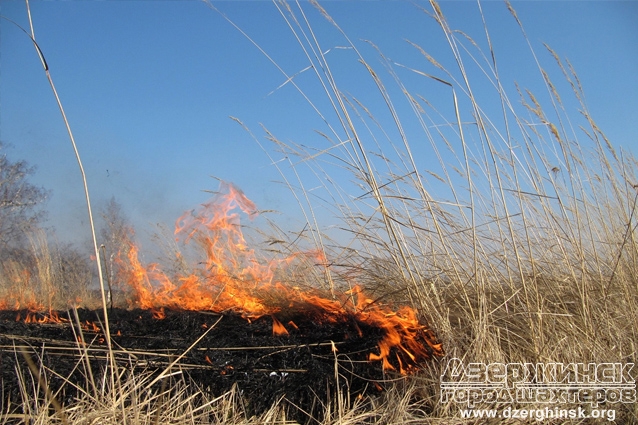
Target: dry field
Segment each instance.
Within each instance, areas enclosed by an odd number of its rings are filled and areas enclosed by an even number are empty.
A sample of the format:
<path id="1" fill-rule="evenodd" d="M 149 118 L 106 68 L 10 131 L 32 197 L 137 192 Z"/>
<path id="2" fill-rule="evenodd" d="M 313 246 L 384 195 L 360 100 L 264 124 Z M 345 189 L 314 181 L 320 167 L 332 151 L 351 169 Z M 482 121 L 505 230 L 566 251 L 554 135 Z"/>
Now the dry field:
<path id="1" fill-rule="evenodd" d="M 22 360 L 20 398 L 11 401 L 0 414 L 0 424 L 281 424 L 302 421 L 310 424 L 537 423 L 536 418 L 460 418 L 464 404 L 441 400 L 441 378 L 450 359 L 458 358 L 465 364 L 634 364 L 638 359 L 638 251 L 636 206 L 638 202 L 638 162 L 627 152 L 615 148 L 589 114 L 578 76 L 569 64 L 548 46 L 533 48 L 515 11 L 508 5 L 536 62 L 543 94 L 518 86 L 512 95 L 498 73 L 498 51 L 482 50 L 468 36 L 449 27 L 441 7 L 432 0 L 424 20 L 441 27 L 456 62 L 446 69 L 421 46 L 413 46 L 428 71 L 403 67 L 377 52 L 383 67 L 369 63 L 344 33 L 343 37 L 375 85 L 386 108 L 375 112 L 345 92 L 331 72 L 330 63 L 296 4 L 276 3 L 295 33 L 333 110 L 322 112 L 332 133 L 323 135 L 331 148 L 315 149 L 281 140 L 264 128 L 265 137 L 252 136 L 279 169 L 282 180 L 297 197 L 309 230 L 294 240 L 271 219 L 268 228 L 249 229 L 257 257 L 264 263 L 314 249 L 323 261 L 307 258 L 278 269 L 277 280 L 290 287 L 315 288 L 326 294 L 341 294 L 358 285 L 375 299 L 391 305 L 407 305 L 435 331 L 447 355 L 422 362 L 419 371 L 405 375 L 388 369 L 384 391 L 355 396 L 340 388 L 321 407 L 321 415 L 298 416 L 285 397 L 260 414 L 252 416 L 238 387 L 214 397 L 180 377 L 178 358 L 160 373 L 135 372 L 109 362 L 103 381 L 85 375 L 85 382 L 67 382 L 81 390 L 74 403 L 61 405 L 46 385 L 55 371 L 40 367 L 38 347 L 23 356 L 19 349 L 13 354 Z M 96 294 L 77 280 L 89 279 L 78 271 L 69 279 L 58 251 L 37 231 L 29 238 L 35 273 L 25 278 L 20 260 L 3 261 L 0 300 L 16 294 L 59 309 L 75 296 L 106 312 L 108 287 Z M 399 77 L 406 72 L 448 92 L 450 114 L 439 111 Z M 597 409 L 613 409 L 615 423 L 638 423 L 638 409 L 634 402 L 603 402 Z M 545 409 L 548 404 L 479 400 L 473 409 Z M 194 267 L 191 262 L 202 242 L 168 266 L 172 274 Z M 323 230 L 317 211 L 327 205 L 338 216 L 338 229 Z M 309 172 L 323 183 L 324 198 L 316 199 L 303 177 Z M 608 423 L 608 419 L 548 418 L 545 423 Z M 425 148 L 438 164 L 437 169 L 423 170 L 416 164 Z M 501 112 L 488 116 L 482 102 L 487 87 Z M 421 131 L 419 140 L 402 130 L 408 121 Z M 564 402 L 560 409 L 591 408 L 591 403 Z M 399 115 L 394 104 L 409 104 L 412 116 Z M 349 182 L 331 180 L 333 170 L 348 174 Z M 338 24 L 317 4 L 313 4 L 338 31 Z M 123 276 L 105 271 L 101 279 L 119 279 Z M 169 385 L 154 386 L 164 377 L 171 377 Z M 339 379 L 339 359 L 335 356 L 334 374 Z M 287 165 L 277 160 L 282 152 L 288 160 Z"/>

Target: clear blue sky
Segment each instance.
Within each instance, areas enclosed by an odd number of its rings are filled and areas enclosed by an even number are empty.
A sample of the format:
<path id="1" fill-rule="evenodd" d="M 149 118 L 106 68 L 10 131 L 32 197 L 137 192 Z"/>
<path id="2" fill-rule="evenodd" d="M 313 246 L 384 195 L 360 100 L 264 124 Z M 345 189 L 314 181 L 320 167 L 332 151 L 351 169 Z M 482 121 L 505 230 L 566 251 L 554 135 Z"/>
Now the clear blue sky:
<path id="1" fill-rule="evenodd" d="M 201 1 L 30 1 L 36 35 L 69 118 L 82 157 L 96 210 L 114 195 L 139 232 L 154 231 L 153 222 L 171 224 L 183 212 L 209 199 L 204 191 L 218 188 L 211 175 L 237 184 L 261 208 L 282 211 L 280 226 L 295 228 L 300 213 L 284 186 L 271 182 L 281 179 L 264 152 L 229 116 L 240 118 L 266 144 L 260 122 L 284 141 L 321 146 L 314 129 L 325 130 L 320 120 L 290 84 L 270 94 L 285 81 L 283 75 L 238 31 Z M 562 57 L 567 57 L 578 72 L 591 113 L 614 144 L 638 154 L 638 1 L 516 1 L 512 2 L 538 54 L 556 80 L 562 78 L 541 43 L 547 43 Z M 11 147 L 7 151 L 12 160 L 25 159 L 38 169 L 32 181 L 51 190 L 48 225 L 55 227 L 61 241 L 81 241 L 89 238 L 80 176 L 66 131 L 36 53 L 25 34 L 5 20 L 0 20 L 0 140 Z M 323 5 L 389 85 L 393 85 L 374 50 L 361 39 L 371 40 L 393 60 L 440 76 L 404 39 L 417 43 L 446 66 L 453 66 L 441 30 L 410 1 L 327 1 Z M 227 1 L 213 3 L 271 55 L 287 73 L 293 74 L 309 65 L 275 6 L 270 1 Z M 522 86 L 538 88 L 539 76 L 522 35 L 502 1 L 487 1 L 482 3 L 504 82 L 518 81 Z M 351 50 L 333 49 L 328 55 L 342 89 L 363 99 L 370 106 L 383 108 L 371 82 Z M 483 30 L 475 1 L 440 2 L 452 27 L 463 30 L 484 46 Z M 308 2 L 301 2 L 325 50 L 346 44 Z M 28 28 L 25 3 L 17 0 L 0 0 L 0 14 Z M 319 105 L 327 105 L 308 71 L 296 80 Z M 449 96 L 442 91 L 424 86 L 422 94 L 449 108 Z"/>

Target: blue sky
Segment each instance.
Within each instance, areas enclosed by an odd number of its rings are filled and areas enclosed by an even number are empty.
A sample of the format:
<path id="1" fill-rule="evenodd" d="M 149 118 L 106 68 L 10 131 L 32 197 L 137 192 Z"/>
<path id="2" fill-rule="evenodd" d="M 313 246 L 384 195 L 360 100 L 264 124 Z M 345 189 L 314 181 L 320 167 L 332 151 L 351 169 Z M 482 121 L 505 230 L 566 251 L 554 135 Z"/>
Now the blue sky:
<path id="1" fill-rule="evenodd" d="M 274 220 L 293 230 L 303 225 L 298 208 L 274 166 L 256 142 L 229 115 L 243 120 L 276 160 L 282 156 L 270 148 L 260 127 L 261 123 L 282 140 L 321 148 L 323 141 L 313 130 L 325 131 L 324 124 L 290 83 L 277 89 L 286 79 L 266 57 L 218 13 L 199 1 L 30 1 L 35 31 L 71 124 L 83 160 L 95 209 L 114 196 L 140 233 L 155 231 L 154 223 L 172 224 L 180 214 L 206 201 L 218 183 L 212 176 L 236 183 L 261 208 L 281 212 Z M 560 81 L 560 72 L 542 46 L 543 41 L 573 64 L 585 89 L 587 105 L 598 124 L 614 144 L 638 154 L 638 1 L 516 1 L 512 2 L 537 53 L 553 77 Z M 44 72 L 28 37 L 4 18 L 0 22 L 0 138 L 12 160 L 25 159 L 38 169 L 32 181 L 51 190 L 48 225 L 56 228 L 59 241 L 85 241 L 89 236 L 80 176 L 73 152 Z M 372 40 L 390 60 L 437 75 L 435 71 L 405 39 L 415 42 L 445 66 L 452 66 L 450 52 L 439 27 L 414 4 L 430 7 L 425 2 L 383 1 L 328 1 L 322 4 L 389 86 L 393 84 L 374 49 L 362 40 Z M 226 1 L 213 4 L 258 43 L 291 76 L 309 65 L 277 8 L 270 1 Z M 512 91 L 514 79 L 524 87 L 538 87 L 539 76 L 525 41 L 503 2 L 487 1 L 482 4 L 503 80 Z M 341 89 L 363 100 L 369 108 L 384 108 L 371 80 L 351 50 L 337 49 L 346 42 L 306 1 L 301 3 L 330 61 Z M 475 1 L 441 1 L 441 6 L 452 27 L 461 29 L 485 47 L 483 26 Z M 436 85 L 422 85 L 410 72 L 399 75 L 448 112 L 450 95 Z M 306 71 L 294 79 L 322 110 L 330 110 L 312 74 Z M 28 28 L 25 3 L 17 0 L 0 0 L 0 14 Z M 428 168 L 431 152 L 418 150 L 424 168 Z M 334 178 L 347 180 L 351 177 L 336 169 Z M 328 212 L 320 218 L 328 225 L 334 219 Z"/>

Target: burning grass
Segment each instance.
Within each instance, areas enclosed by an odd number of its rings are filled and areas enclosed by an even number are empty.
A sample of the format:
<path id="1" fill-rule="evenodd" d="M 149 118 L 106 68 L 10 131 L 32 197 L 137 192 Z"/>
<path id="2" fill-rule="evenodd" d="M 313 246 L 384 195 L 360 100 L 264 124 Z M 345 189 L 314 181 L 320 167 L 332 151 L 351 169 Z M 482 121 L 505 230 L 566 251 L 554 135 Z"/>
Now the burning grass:
<path id="1" fill-rule="evenodd" d="M 247 244 L 242 233 L 236 207 L 248 214 L 257 214 L 254 204 L 236 187 L 223 183 L 220 193 L 211 201 L 177 219 L 175 234 L 187 243 L 194 242 L 201 248 L 197 270 L 168 277 L 157 264 L 142 266 L 137 256 L 138 250 L 132 243 L 124 257 L 120 261 L 120 285 L 132 288 L 133 306 L 154 311 L 159 318 L 164 316 L 164 309 L 197 311 L 234 312 L 249 320 L 269 315 L 273 318 L 273 334 L 282 335 L 298 329 L 297 320 L 309 320 L 328 326 L 339 327 L 346 323 L 355 323 L 360 337 L 364 337 L 363 326 L 379 330 L 383 335 L 378 344 L 378 352 L 369 354 L 370 361 L 381 361 L 385 370 L 399 370 L 403 375 L 434 355 L 443 356 L 442 347 L 427 324 L 420 322 L 415 311 L 406 305 L 396 310 L 366 296 L 355 282 L 348 282 L 350 289 L 342 292 L 334 291 L 324 295 L 320 291 L 291 286 L 276 278 L 277 271 L 300 259 L 313 261 L 317 266 L 326 267 L 326 259 L 316 252 L 298 253 L 262 264 Z M 279 320 L 285 317 L 285 325 Z"/>
<path id="2" fill-rule="evenodd" d="M 1 409 L 16 415 L 25 414 L 24 406 L 9 401 L 21 399 L 19 370 L 27 370 L 15 355 L 16 346 L 22 353 L 40 345 L 40 368 L 55 373 L 37 386 L 47 389 L 47 397 L 66 406 L 82 395 L 83 389 L 69 383 L 104 379 L 108 369 L 143 371 L 154 378 L 154 391 L 166 384 L 161 375 L 175 369 L 188 384 L 201 389 L 202 395 L 220 397 L 236 388 L 242 395 L 248 415 L 261 415 L 275 405 L 288 406 L 288 417 L 299 419 L 320 418 L 324 415 L 322 408 L 334 394 L 344 393 L 362 399 L 385 389 L 389 372 L 394 371 L 400 376 L 417 373 L 429 359 L 444 356 L 442 345 L 427 325 L 409 305 L 394 309 L 381 300 L 368 298 L 359 286 L 348 280 L 350 290 L 329 292 L 292 286 L 276 276 L 285 276 L 291 264 L 304 260 L 325 268 L 326 260 L 315 253 L 300 253 L 266 262 L 260 261 L 244 239 L 236 209 L 255 216 L 255 207 L 238 188 L 225 182 L 214 200 L 178 218 L 175 233 L 186 244 L 197 244 L 195 268 L 169 275 L 157 264 L 141 265 L 137 246 L 130 240 L 119 255 L 116 288 L 128 295 L 129 310 L 109 308 L 107 319 L 100 311 L 74 310 L 75 322 L 70 314 L 53 310 L 41 314 L 42 304 L 29 304 L 32 298 L 12 299 L 14 305 L 26 304 L 30 309 L 3 312 L 0 323 L 0 361 L 3 365 L 2 380 L 8 390 Z"/>
<path id="3" fill-rule="evenodd" d="M 315 148 L 283 142 L 266 130 L 272 150 L 256 138 L 299 201 L 309 230 L 291 240 L 275 226 L 272 239 L 286 242 L 288 252 L 271 260 L 259 258 L 243 237 L 236 208 L 253 217 L 257 208 L 240 192 L 229 184 L 212 203 L 185 215 L 177 222 L 178 236 L 186 250 L 205 254 L 191 267 L 186 253 L 174 271 L 141 263 L 135 244 L 122 251 L 120 280 L 126 283 L 131 306 L 168 319 L 198 317 L 198 330 L 167 356 L 158 371 L 119 367 L 120 357 L 107 364 L 104 380 L 90 380 L 92 351 L 73 343 L 86 385 L 77 385 L 78 398 L 64 405 L 65 422 L 78 423 L 85 417 L 104 423 L 284 423 L 293 408 L 283 393 L 274 391 L 273 406 L 254 417 L 239 384 L 219 396 L 183 381 L 188 363 L 213 368 L 219 378 L 224 368 L 211 355 L 196 351 L 202 335 L 200 309 L 228 316 L 237 325 L 221 334 L 254 327 L 269 341 L 280 341 L 280 350 L 290 341 L 303 348 L 313 326 L 340 330 L 340 336 L 327 335 L 309 359 L 323 359 L 322 367 L 336 384 L 321 397 L 303 399 L 311 405 L 302 420 L 311 423 L 427 423 L 459 419 L 459 403 L 439 403 L 439 383 L 444 363 L 425 360 L 441 353 L 440 339 L 448 355 L 467 362 L 498 363 L 576 362 L 636 363 L 638 322 L 637 161 L 627 152 L 617 151 L 589 115 L 580 83 L 570 64 L 550 49 L 547 55 L 573 96 L 561 93 L 534 48 L 529 51 L 538 67 L 542 95 L 518 86 L 518 99 L 511 99 L 496 68 L 497 55 L 488 39 L 478 44 L 450 26 L 437 3 L 427 13 L 441 29 L 454 60 L 445 68 L 417 44 L 415 52 L 424 57 L 423 70 L 397 64 L 378 54 L 390 74 L 379 73 L 318 4 L 314 6 L 342 36 L 389 110 L 373 114 L 357 97 L 344 95 L 313 29 L 292 5 L 277 3 L 335 109 L 322 114 L 335 120 L 322 135 L 329 145 Z M 65 375 L 56 375 L 41 354 L 38 372 L 29 374 L 17 351 L 14 356 L 20 392 L 12 396 L 24 413 L 3 413 L 4 422 L 35 423 L 62 422 L 43 387 L 53 375 L 68 385 Z M 401 71 L 448 90 L 452 114 L 443 114 Z M 345 374 L 347 364 L 373 365 L 380 374 L 368 381 L 371 394 L 354 391 L 358 377 Z M 340 240 L 320 228 L 315 209 L 326 208 L 342 219 Z M 618 423 L 638 423 L 636 403 L 613 405 Z M 472 88 L 491 88 L 498 112 L 491 116 Z M 424 141 L 439 163 L 423 172 L 418 155 Z M 352 185 L 331 178 L 336 173 L 327 157 L 338 160 L 337 174 L 349 169 L 356 182 Z M 363 354 L 341 348 L 343 341 L 364 343 Z M 281 366 L 271 367 L 280 383 L 301 375 L 281 375 Z M 322 190 L 318 204 L 304 188 L 317 186 Z M 113 347 L 105 350 L 115 357 L 132 350 Z M 303 181 L 304 166 L 320 183 Z M 311 244 L 314 250 L 294 249 L 299 240 Z M 380 381 L 387 390 L 376 394 L 374 381 Z M 149 318 L 161 330 L 170 322 Z M 316 391 L 322 382 L 303 382 Z M 291 165 L 286 169 L 275 156 L 280 155 Z M 25 280 L 17 267 L 14 275 L 19 283 Z M 476 407 L 503 407 L 486 401 Z M 398 92 L 385 83 L 388 74 Z M 440 153 L 445 148 L 450 156 L 444 161 Z M 395 386 L 386 385 L 389 377 L 396 378 Z M 521 20 L 508 5 L 521 30 Z M 415 375 L 402 375 L 424 365 Z M 396 110 L 403 99 L 409 108 Z M 438 339 L 428 332 L 435 328 Z"/>

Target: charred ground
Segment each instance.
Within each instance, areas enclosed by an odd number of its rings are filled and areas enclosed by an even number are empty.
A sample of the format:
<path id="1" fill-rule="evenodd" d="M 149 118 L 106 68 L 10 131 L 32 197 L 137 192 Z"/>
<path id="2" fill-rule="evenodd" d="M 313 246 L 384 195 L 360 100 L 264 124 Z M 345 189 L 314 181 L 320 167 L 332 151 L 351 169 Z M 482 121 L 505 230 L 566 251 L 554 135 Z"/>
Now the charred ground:
<path id="1" fill-rule="evenodd" d="M 352 315 L 345 315 L 325 324 L 305 312 L 290 312 L 276 317 L 286 326 L 289 335 L 273 336 L 273 318 L 269 315 L 249 321 L 237 313 L 227 312 L 219 313 L 166 310 L 164 319 L 159 319 L 149 310 L 112 309 L 108 312 L 113 350 L 118 366 L 158 374 L 179 356 L 186 352 L 170 371 L 181 371 L 178 377 L 202 391 L 214 396 L 223 394 L 236 385 L 249 413 L 257 414 L 270 408 L 274 402 L 282 398 L 302 416 L 301 410 L 315 415 L 321 410 L 321 402 L 327 401 L 337 390 L 348 392 L 351 396 L 382 391 L 386 380 L 390 377 L 379 361 L 369 362 L 369 353 L 379 353 L 378 343 L 383 337 L 384 330 L 372 327 Z M 86 388 L 87 364 L 80 359 L 86 345 L 92 371 L 98 380 L 107 369 L 107 346 L 103 330 L 103 311 L 77 309 L 80 327 L 73 312 L 57 312 L 63 323 L 27 323 L 24 319 L 30 314 L 31 320 L 43 320 L 51 315 L 35 315 L 26 311 L 0 311 L 0 366 L 3 391 L 2 410 L 7 411 L 9 400 L 14 409 L 21 398 L 18 378 L 30 373 L 19 347 L 25 347 L 37 364 L 42 366 L 47 384 L 63 404 L 69 404 L 79 395 L 74 387 L 64 381 L 80 383 L 79 388 Z M 408 367 L 417 368 L 426 358 L 413 359 L 401 350 L 393 349 L 391 360 L 396 370 Z M 436 341 L 433 333 L 425 329 L 417 334 L 430 357 L 437 354 L 428 344 Z M 192 346 L 205 333 L 200 342 Z M 29 378 L 25 382 L 38 382 Z M 82 337 L 86 343 L 78 342 Z"/>

